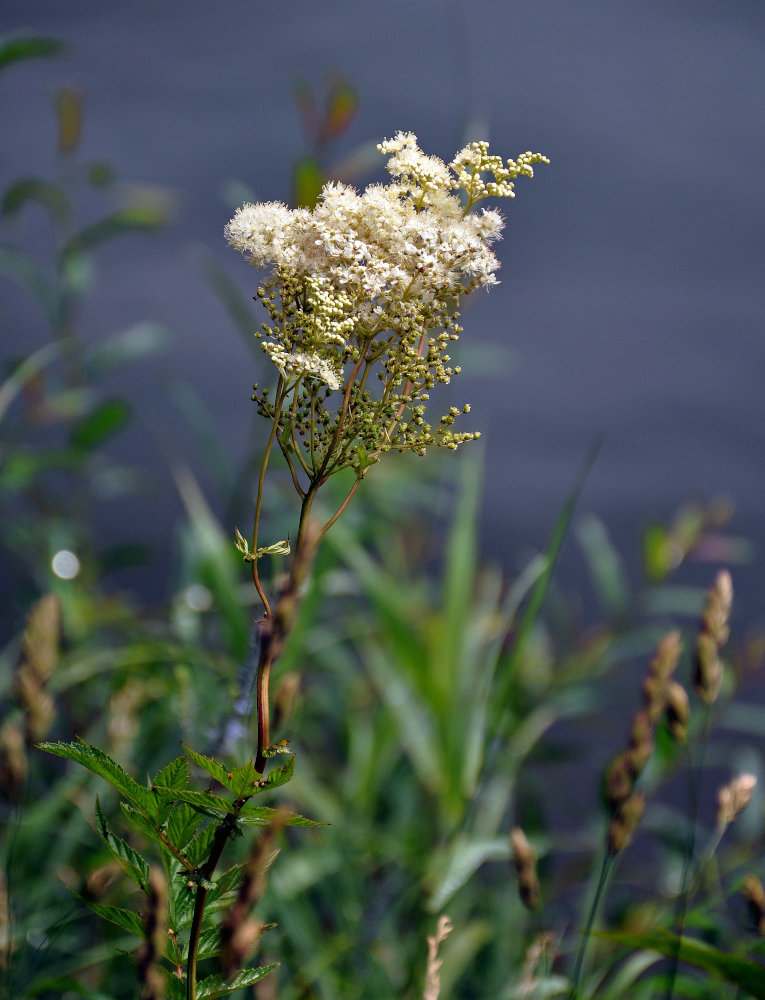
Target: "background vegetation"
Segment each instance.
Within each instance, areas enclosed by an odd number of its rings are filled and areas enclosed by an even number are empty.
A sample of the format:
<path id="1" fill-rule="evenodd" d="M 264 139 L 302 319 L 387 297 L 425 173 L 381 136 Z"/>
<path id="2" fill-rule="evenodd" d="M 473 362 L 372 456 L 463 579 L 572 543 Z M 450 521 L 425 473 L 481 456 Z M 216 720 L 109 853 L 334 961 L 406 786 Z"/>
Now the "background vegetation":
<path id="1" fill-rule="evenodd" d="M 477 448 L 460 458 L 392 462 L 378 470 L 323 548 L 276 680 L 276 737 L 291 737 L 297 772 L 281 798 L 329 826 L 280 833 L 281 848 L 257 908 L 258 919 L 276 924 L 262 939 L 259 961 L 282 965 L 254 988 L 258 999 L 422 997 L 429 936 L 445 912 L 455 929 L 441 947 L 441 995 L 467 999 L 567 995 L 613 810 L 601 793 L 602 774 L 629 739 L 642 681 L 657 641 L 678 624 L 687 636 L 678 675 L 692 687 L 694 643 L 708 585 L 688 586 L 693 557 L 725 542 L 725 508 L 688 506 L 669 525 L 652 525 L 639 543 L 644 577 L 631 581 L 598 518 L 574 514 L 578 487 L 563 504 L 548 547 L 510 578 L 477 557 L 482 453 Z M 0 974 L 7 997 L 135 997 L 134 938 L 99 920 L 75 898 L 136 906 L 131 886 L 93 829 L 96 791 L 106 815 L 118 817 L 118 805 L 93 779 L 34 749 L 42 739 L 79 737 L 104 748 L 140 781 L 177 756 L 181 739 L 200 749 L 237 751 L 248 739 L 237 713 L 238 681 L 247 665 L 252 593 L 232 539 L 234 519 L 252 492 L 251 462 L 235 470 L 209 414 L 189 403 L 189 432 L 207 459 L 204 477 L 231 491 L 228 510 L 211 505 L 192 465 L 172 458 L 168 470 L 186 514 L 172 529 L 173 568 L 163 599 L 151 603 L 129 586 L 129 568 L 147 556 L 142 538 L 114 546 L 99 514 L 110 503 L 140 502 L 147 480 L 119 451 L 136 404 L 121 388 L 128 365 L 136 377 L 162 347 L 164 330 L 150 321 L 89 343 L 78 325 L 93 279 L 93 261 L 111 239 L 144 237 L 166 223 L 160 210 L 141 201 L 114 206 L 111 166 L 79 160 L 82 107 L 74 91 L 57 94 L 59 176 L 3 178 L 1 278 L 26 290 L 49 324 L 50 340 L 34 352 L 6 351 L 0 397 L 0 522 L 7 638 L 0 656 L 3 707 L 0 760 L 3 873 L 0 901 Z M 748 697 L 736 701 L 735 686 L 749 684 L 762 656 L 762 640 L 752 635 L 728 645 L 723 693 L 711 709 L 695 702 L 686 750 L 661 718 L 653 758 L 639 780 L 649 804 L 633 845 L 620 853 L 599 922 L 612 936 L 596 938 L 582 962 L 581 996 L 765 996 L 754 959 L 762 953 L 756 892 L 744 878 L 762 872 L 763 813 L 758 796 L 718 845 L 717 788 L 742 771 L 760 774 L 763 709 Z M 309 152 L 295 170 L 295 201 L 309 204 L 320 187 L 325 147 L 350 119 L 356 97 L 347 82 L 335 80 L 322 107 L 303 87 L 299 93 Z M 509 832 L 523 826 L 540 862 L 541 902 L 529 910 L 519 894 Z M 55 249 L 48 261 L 31 258 L 15 240 L 16 220 L 31 212 L 46 215 Z M 0 48 L 0 81 L 18 60 L 56 56 L 56 42 L 22 37 Z M 251 336 L 251 309 L 209 260 L 206 274 L 244 336 Z M 563 540 L 580 551 L 574 596 L 556 587 L 553 573 Z M 280 538 L 286 492 L 265 513 Z M 696 946 L 656 936 L 683 927 Z"/>

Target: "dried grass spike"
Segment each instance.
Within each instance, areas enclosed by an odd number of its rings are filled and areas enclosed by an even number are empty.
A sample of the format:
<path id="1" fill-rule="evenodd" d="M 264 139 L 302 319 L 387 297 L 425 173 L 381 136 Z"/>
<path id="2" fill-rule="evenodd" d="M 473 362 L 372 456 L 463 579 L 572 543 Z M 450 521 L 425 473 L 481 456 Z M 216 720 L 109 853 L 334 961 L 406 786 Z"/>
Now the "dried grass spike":
<path id="1" fill-rule="evenodd" d="M 425 988 L 423 1000 L 439 1000 L 440 992 L 440 969 L 444 961 L 439 958 L 439 948 L 454 928 L 450 919 L 447 915 L 443 915 L 439 918 L 435 935 L 428 936 L 427 940 L 428 948 L 428 960 L 427 964 Z"/>

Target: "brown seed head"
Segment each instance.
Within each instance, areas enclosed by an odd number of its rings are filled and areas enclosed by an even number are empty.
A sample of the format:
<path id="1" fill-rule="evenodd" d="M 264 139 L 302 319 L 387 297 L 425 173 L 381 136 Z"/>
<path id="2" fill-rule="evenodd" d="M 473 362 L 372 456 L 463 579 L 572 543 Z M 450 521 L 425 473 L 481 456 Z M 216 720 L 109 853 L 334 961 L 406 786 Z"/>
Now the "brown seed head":
<path id="1" fill-rule="evenodd" d="M 615 811 L 621 803 L 625 801 L 633 791 L 635 774 L 631 750 L 625 750 L 616 755 L 609 766 L 605 778 L 605 794 L 608 805 L 611 811 Z"/>
<path id="2" fill-rule="evenodd" d="M 718 792 L 718 804 L 717 821 L 718 829 L 723 830 L 737 819 L 743 810 L 750 803 L 757 780 L 753 774 L 743 774 L 733 779 L 726 785 L 720 788 Z"/>
<path id="3" fill-rule="evenodd" d="M 741 890 L 748 904 L 751 922 L 760 935 L 765 936 L 765 890 L 759 878 L 752 873 L 746 876 Z"/>
<path id="4" fill-rule="evenodd" d="M 631 796 L 619 806 L 612 819 L 609 829 L 609 838 L 608 851 L 612 855 L 619 853 L 630 844 L 644 811 L 645 801 L 643 794 L 639 792 L 633 792 Z"/>
<path id="5" fill-rule="evenodd" d="M 691 712 L 688 695 L 685 689 L 679 682 L 672 680 L 667 688 L 667 697 L 666 718 L 671 736 L 680 745 L 686 743 Z"/>
<path id="6" fill-rule="evenodd" d="M 540 886 L 537 874 L 536 865 L 537 858 L 522 829 L 516 826 L 510 833 L 510 841 L 514 864 L 518 878 L 519 895 L 524 905 L 530 910 L 536 909 L 540 901 Z"/>

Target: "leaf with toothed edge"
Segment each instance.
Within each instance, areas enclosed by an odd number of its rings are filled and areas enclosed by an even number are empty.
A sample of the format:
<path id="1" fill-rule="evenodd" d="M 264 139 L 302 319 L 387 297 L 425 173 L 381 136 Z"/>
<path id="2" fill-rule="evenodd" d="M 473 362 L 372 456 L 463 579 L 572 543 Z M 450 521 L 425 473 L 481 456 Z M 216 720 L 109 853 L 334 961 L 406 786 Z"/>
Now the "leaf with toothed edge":
<path id="1" fill-rule="evenodd" d="M 244 987 L 254 984 L 278 967 L 278 963 L 254 969 L 242 970 L 233 979 L 227 980 L 221 975 L 214 975 L 207 978 L 197 985 L 197 1000 L 211 1000 L 236 991 Z"/>
<path id="2" fill-rule="evenodd" d="M 110 851 L 120 863 L 130 877 L 139 887 L 142 891 L 148 894 L 150 890 L 149 883 L 149 865 L 142 856 L 122 839 L 113 833 L 109 828 L 97 797 L 96 802 L 96 821 L 99 832 L 105 841 Z"/>

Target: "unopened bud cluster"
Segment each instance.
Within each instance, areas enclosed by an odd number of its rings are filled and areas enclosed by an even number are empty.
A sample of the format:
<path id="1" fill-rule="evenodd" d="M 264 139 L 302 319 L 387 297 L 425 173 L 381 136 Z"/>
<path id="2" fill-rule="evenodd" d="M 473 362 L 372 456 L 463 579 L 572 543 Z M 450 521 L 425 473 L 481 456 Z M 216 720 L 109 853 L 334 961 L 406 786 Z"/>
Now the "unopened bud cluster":
<path id="1" fill-rule="evenodd" d="M 685 742 L 690 712 L 688 698 L 684 689 L 674 678 L 682 646 L 679 633 L 673 630 L 659 642 L 643 684 L 643 704 L 633 717 L 628 747 L 616 755 L 606 773 L 605 786 L 606 800 L 612 815 L 609 831 L 609 852 L 615 854 L 624 849 L 631 841 L 644 810 L 644 795 L 635 789 L 637 779 L 645 768 L 653 752 L 656 725 L 665 716 L 671 733 L 678 742 Z"/>
<path id="2" fill-rule="evenodd" d="M 377 148 L 388 158 L 389 184 L 372 184 L 362 194 L 342 183 L 327 183 L 315 208 L 291 210 L 281 203 L 249 204 L 240 208 L 226 228 L 227 241 L 267 275 L 256 294 L 269 316 L 258 335 L 280 375 L 275 395 L 255 386 L 254 397 L 261 414 L 276 422 L 276 437 L 286 456 L 293 456 L 312 481 L 351 466 L 359 477 L 387 450 L 424 452 L 429 444 L 452 448 L 479 435 L 451 429 L 460 410 L 452 408 L 434 428 L 425 418 L 425 405 L 434 386 L 447 383 L 458 371 L 447 351 L 460 332 L 458 306 L 463 296 L 494 283 L 499 264 L 490 247 L 504 225 L 499 211 L 470 209 L 486 197 L 514 197 L 513 182 L 519 176 L 532 177 L 534 164 L 549 161 L 539 154 L 527 153 L 507 162 L 489 154 L 487 142 L 471 143 L 449 164 L 420 150 L 412 133 L 400 133 Z"/>

